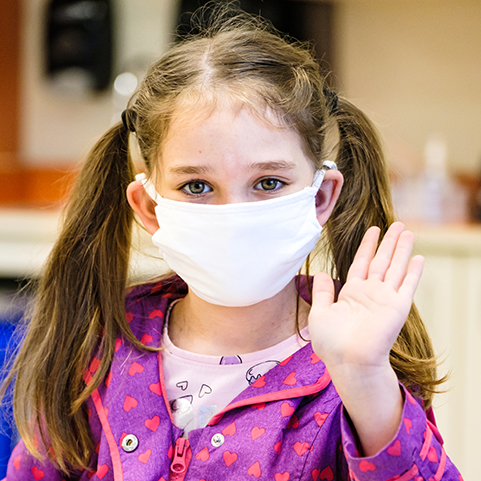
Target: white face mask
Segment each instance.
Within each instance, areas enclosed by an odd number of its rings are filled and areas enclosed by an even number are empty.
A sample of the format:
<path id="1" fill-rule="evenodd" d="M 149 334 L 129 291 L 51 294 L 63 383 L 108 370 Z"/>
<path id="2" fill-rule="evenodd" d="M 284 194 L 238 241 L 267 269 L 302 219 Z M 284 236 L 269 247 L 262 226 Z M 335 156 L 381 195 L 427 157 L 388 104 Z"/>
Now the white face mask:
<path id="1" fill-rule="evenodd" d="M 333 161 L 325 161 L 322 169 L 316 172 L 313 184 L 295 193 L 267 200 L 241 203 L 214 205 L 175 201 L 161 197 L 144 174 L 137 175 L 136 179 L 142 182 L 147 192 L 157 204 L 155 211 L 159 226 L 152 239 L 168 266 L 182 278 L 196 295 L 210 303 L 225 306 L 249 306 L 274 296 L 287 286 L 302 266 L 307 256 L 314 248 L 322 230 L 316 216 L 315 197 L 325 175 L 325 168 L 338 169 Z"/>

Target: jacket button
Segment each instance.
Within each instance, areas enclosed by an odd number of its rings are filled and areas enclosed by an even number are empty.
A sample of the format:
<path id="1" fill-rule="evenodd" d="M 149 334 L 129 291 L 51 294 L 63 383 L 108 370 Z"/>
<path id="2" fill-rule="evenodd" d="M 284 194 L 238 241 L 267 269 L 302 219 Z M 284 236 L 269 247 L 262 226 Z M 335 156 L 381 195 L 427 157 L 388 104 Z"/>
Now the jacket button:
<path id="1" fill-rule="evenodd" d="M 122 448 L 125 452 L 129 453 L 135 451 L 137 448 L 139 443 L 138 438 L 134 435 L 130 434 L 130 435 L 125 436 L 122 441 Z"/>
<path id="2" fill-rule="evenodd" d="M 220 446 L 224 443 L 225 439 L 223 435 L 220 433 L 218 433 L 214 435 L 211 440 L 211 444 L 215 447 L 219 447 Z"/>

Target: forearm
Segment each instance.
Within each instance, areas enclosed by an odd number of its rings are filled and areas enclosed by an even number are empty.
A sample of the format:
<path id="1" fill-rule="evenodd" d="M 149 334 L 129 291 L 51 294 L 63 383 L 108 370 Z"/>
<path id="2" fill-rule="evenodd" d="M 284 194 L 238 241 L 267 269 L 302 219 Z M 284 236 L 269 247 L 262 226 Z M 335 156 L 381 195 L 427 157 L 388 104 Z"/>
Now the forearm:
<path id="1" fill-rule="evenodd" d="M 383 368 L 359 368 L 359 366 L 344 366 L 328 367 L 335 387 L 352 422 L 362 449 L 361 455 L 366 456 L 374 455 L 389 443 L 395 436 L 400 424 L 404 402 L 397 378 L 392 368 L 388 365 Z"/>

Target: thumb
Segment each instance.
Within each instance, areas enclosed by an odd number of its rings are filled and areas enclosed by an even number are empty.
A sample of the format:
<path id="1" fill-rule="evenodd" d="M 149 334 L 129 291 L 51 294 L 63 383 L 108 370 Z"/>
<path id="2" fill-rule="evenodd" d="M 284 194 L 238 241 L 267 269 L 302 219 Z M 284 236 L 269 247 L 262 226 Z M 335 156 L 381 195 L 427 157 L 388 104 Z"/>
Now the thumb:
<path id="1" fill-rule="evenodd" d="M 320 272 L 314 276 L 313 290 L 312 295 L 312 306 L 324 307 L 328 307 L 332 305 L 334 301 L 334 283 L 331 277 L 327 273 Z"/>

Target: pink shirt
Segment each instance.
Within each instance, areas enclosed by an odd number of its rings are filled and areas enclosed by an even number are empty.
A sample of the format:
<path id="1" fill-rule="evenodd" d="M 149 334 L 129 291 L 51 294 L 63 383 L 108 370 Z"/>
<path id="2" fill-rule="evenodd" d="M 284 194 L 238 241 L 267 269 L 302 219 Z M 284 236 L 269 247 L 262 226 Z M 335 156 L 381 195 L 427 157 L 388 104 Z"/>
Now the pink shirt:
<path id="1" fill-rule="evenodd" d="M 251 353 L 232 356 L 215 356 L 196 354 L 179 348 L 172 344 L 168 334 L 168 316 L 162 335 L 162 361 L 167 393 L 175 425 L 188 433 L 190 430 L 205 427 L 212 416 L 223 409 L 240 393 L 265 373 L 308 343 L 297 334 L 269 348 Z M 308 340 L 308 327 L 300 331 L 303 338 Z"/>

